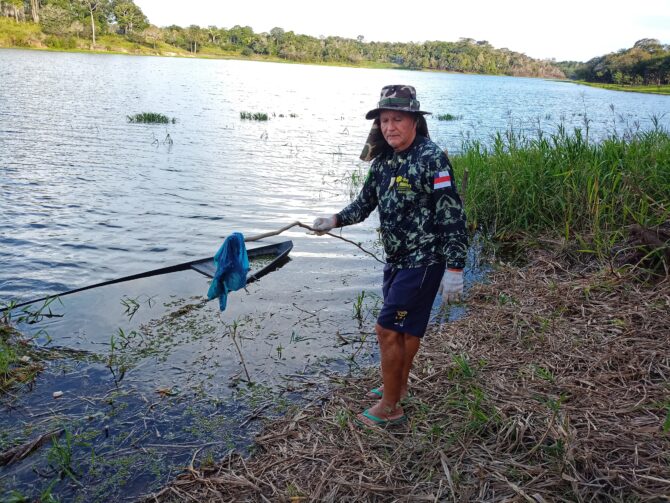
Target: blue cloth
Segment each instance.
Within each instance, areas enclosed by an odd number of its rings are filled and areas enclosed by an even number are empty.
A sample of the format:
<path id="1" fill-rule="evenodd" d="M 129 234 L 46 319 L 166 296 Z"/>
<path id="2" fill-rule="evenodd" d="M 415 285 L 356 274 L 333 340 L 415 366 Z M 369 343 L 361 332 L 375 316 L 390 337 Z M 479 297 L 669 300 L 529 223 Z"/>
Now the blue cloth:
<path id="1" fill-rule="evenodd" d="M 221 311 L 225 310 L 227 303 L 227 296 L 229 292 L 245 287 L 247 274 L 249 270 L 249 262 L 243 235 L 238 232 L 236 232 L 227 237 L 215 255 L 214 259 L 217 269 L 209 288 L 208 293 L 208 299 L 219 298 L 219 306 Z"/>

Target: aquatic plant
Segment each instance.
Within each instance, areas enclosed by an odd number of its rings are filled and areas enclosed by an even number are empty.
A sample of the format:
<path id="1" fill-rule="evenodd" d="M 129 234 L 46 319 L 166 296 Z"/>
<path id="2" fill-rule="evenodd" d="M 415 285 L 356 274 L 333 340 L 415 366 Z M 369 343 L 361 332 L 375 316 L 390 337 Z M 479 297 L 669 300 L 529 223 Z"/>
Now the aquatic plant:
<path id="1" fill-rule="evenodd" d="M 363 302 L 365 298 L 365 291 L 363 290 L 357 295 L 353 303 L 354 318 L 362 322 L 363 318 Z"/>
<path id="2" fill-rule="evenodd" d="M 243 121 L 244 120 L 267 121 L 269 118 L 267 113 L 259 112 L 252 113 L 250 112 L 242 111 L 244 112 L 240 112 L 240 117 Z"/>
<path id="3" fill-rule="evenodd" d="M 40 371 L 44 368 L 42 364 L 35 348 L 29 344 L 29 340 L 11 326 L 0 321 L 0 393 L 5 393 L 13 387 L 19 384 L 32 382 Z"/>
<path id="4" fill-rule="evenodd" d="M 445 113 L 447 114 L 440 114 L 436 115 L 436 118 L 440 121 L 453 121 L 462 119 L 462 115 L 453 115 L 449 113 Z"/>
<path id="5" fill-rule="evenodd" d="M 67 476 L 72 479 L 75 483 L 78 483 L 73 465 L 73 450 L 72 433 L 66 429 L 65 432 L 65 440 L 62 445 L 56 435 L 52 435 L 52 445 L 47 454 L 47 458 L 49 462 L 59 473 L 63 477 Z"/>
<path id="6" fill-rule="evenodd" d="M 159 113 L 149 112 L 143 112 L 131 116 L 127 116 L 128 122 L 133 123 L 156 124 L 166 124 L 170 123 L 175 124 L 177 120 L 176 118 L 170 118 L 165 115 Z"/>

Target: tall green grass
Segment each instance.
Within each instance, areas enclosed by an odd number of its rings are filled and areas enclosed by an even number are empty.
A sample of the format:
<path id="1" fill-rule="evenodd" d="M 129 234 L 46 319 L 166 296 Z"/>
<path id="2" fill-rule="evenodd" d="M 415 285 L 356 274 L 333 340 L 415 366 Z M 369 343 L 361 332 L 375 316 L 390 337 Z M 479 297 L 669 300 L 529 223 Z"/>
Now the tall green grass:
<path id="1" fill-rule="evenodd" d="M 598 143 L 588 141 L 588 133 L 578 129 L 569 134 L 562 126 L 554 135 L 542 135 L 538 138 L 526 138 L 512 131 L 497 134 L 489 148 L 475 141 L 466 143 L 462 154 L 452 159 L 458 172 L 468 171 L 468 183 L 465 195 L 470 224 L 486 232 L 497 242 L 522 238 L 552 237 L 575 243 L 580 249 L 603 257 L 622 247 L 628 236 L 633 223 L 647 229 L 670 224 L 670 135 L 656 123 L 656 128 L 651 131 L 610 138 Z"/>

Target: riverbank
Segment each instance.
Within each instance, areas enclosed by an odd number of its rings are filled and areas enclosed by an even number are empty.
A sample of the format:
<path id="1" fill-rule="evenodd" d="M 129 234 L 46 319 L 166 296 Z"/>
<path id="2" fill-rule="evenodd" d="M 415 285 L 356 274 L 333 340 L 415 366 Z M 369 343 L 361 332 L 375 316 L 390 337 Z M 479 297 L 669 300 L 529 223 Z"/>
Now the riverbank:
<path id="1" fill-rule="evenodd" d="M 662 85 L 658 86 L 646 85 L 624 85 L 601 83 L 582 81 L 568 81 L 578 84 L 610 90 L 630 92 L 645 93 L 666 95 L 670 95 L 670 85 Z"/>
<path id="2" fill-rule="evenodd" d="M 306 408 L 292 408 L 283 419 L 268 421 L 256 441 L 255 453 L 247 459 L 233 453 L 217 464 L 196 464 L 160 492 L 148 496 L 146 501 L 373 501 L 400 500 L 508 501 L 661 500 L 667 497 L 670 480 L 670 393 L 668 389 L 670 314 L 670 213 L 670 137 L 660 129 L 626 138 L 613 137 L 599 144 L 590 143 L 587 130 L 533 139 L 501 133 L 490 150 L 473 143 L 453 161 L 461 180 L 466 169 L 469 175 L 465 198 L 471 225 L 494 236 L 493 256 L 504 256 L 506 263 L 494 260 L 494 268 L 485 284 L 475 284 L 467 294 L 467 316 L 457 322 L 435 325 L 426 338 L 410 378 L 410 395 L 405 404 L 409 423 L 389 430 L 360 427 L 353 418 L 372 402 L 364 398 L 368 390 L 379 385 L 378 373 L 332 380 L 334 391 Z"/>
<path id="3" fill-rule="evenodd" d="M 97 37 L 95 46 L 91 47 L 91 40 L 75 37 L 61 37 L 45 35 L 40 29 L 38 24 L 30 23 L 17 23 L 7 18 L 0 17 L 0 48 L 9 49 L 25 49 L 60 52 L 71 52 L 144 56 L 176 57 L 214 59 L 227 59 L 300 64 L 316 64 L 326 66 L 383 69 L 402 69 L 401 65 L 369 61 L 361 61 L 356 63 L 324 62 L 314 63 L 293 61 L 277 57 L 254 54 L 245 55 L 240 51 L 227 51 L 205 45 L 202 49 L 194 53 L 158 40 L 154 46 L 133 42 L 122 36 L 113 34 L 107 34 Z"/>
<path id="4" fill-rule="evenodd" d="M 636 276 L 600 268 L 577 268 L 553 254 L 537 251 L 523 268 L 499 264 L 487 284 L 477 284 L 468 292 L 468 316 L 456 322 L 433 327 L 420 352 L 411 377 L 411 396 L 406 402 L 409 424 L 389 430 L 361 428 L 354 421 L 354 414 L 371 404 L 363 395 L 379 383 L 376 374 L 337 381 L 333 394 L 305 409 L 294 409 L 281 420 L 269 422 L 256 441 L 256 453 L 247 459 L 232 454 L 217 465 L 194 466 L 149 501 L 335 501 L 339 500 L 370 501 L 400 500 L 577 501 L 598 498 L 621 500 L 664 500 L 670 483 L 670 412 L 668 338 L 670 323 L 670 282 L 643 285 Z"/>

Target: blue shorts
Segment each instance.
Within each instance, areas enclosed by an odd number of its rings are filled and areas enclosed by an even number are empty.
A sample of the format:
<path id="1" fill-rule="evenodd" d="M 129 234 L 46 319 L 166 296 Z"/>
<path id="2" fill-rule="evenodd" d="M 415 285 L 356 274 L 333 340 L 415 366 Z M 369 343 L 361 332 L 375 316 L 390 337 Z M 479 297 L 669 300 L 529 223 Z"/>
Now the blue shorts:
<path id="1" fill-rule="evenodd" d="M 408 269 L 397 269 L 388 264 L 384 267 L 383 292 L 384 303 L 377 320 L 378 324 L 384 328 L 418 337 L 423 337 L 430 317 L 432 306 L 445 270 L 445 262 L 428 266 Z"/>

